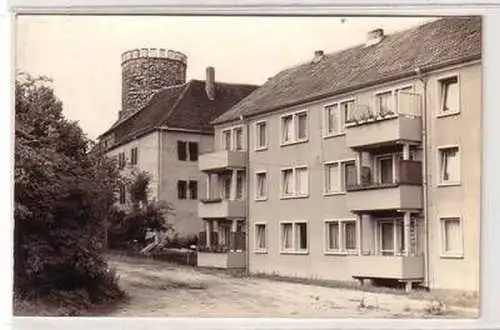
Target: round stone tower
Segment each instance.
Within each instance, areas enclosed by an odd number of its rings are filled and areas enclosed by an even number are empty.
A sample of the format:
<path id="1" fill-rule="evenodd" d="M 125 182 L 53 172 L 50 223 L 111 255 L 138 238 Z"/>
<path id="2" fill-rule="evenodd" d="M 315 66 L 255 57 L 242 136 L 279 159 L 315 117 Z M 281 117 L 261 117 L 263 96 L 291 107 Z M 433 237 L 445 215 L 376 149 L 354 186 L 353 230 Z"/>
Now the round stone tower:
<path id="1" fill-rule="evenodd" d="M 140 110 L 148 103 L 152 96 L 160 90 L 166 87 L 185 83 L 186 79 L 187 56 L 183 53 L 171 50 L 152 48 L 142 48 L 128 51 L 122 54 L 122 110 L 119 115 L 120 118 L 128 116 Z"/>

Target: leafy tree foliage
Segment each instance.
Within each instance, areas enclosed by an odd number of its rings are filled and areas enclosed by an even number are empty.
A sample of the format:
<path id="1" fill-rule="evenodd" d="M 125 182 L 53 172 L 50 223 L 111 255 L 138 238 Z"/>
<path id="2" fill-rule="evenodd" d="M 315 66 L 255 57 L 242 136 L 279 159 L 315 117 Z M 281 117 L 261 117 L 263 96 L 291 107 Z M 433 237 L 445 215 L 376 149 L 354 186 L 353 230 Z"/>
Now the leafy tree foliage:
<path id="1" fill-rule="evenodd" d="M 124 247 L 133 243 L 144 245 L 147 231 L 169 231 L 173 230 L 172 226 L 168 222 L 168 215 L 174 212 L 173 208 L 169 203 L 159 202 L 150 198 L 150 188 L 151 176 L 146 172 L 132 172 L 131 176 L 126 184 L 127 185 L 130 198 L 130 207 L 126 210 L 117 212 L 111 223 L 110 238 L 111 247 Z"/>
<path id="2" fill-rule="evenodd" d="M 96 152 L 89 153 L 90 143 L 77 123 L 65 119 L 62 113 L 62 104 L 55 95 L 47 78 L 35 78 L 21 73 L 16 80 L 15 111 L 15 199 L 14 216 L 15 220 L 14 259 L 15 268 L 14 285 L 19 294 L 29 296 L 44 296 L 64 292 L 79 292 L 79 298 L 91 303 L 97 303 L 107 299 L 120 298 L 123 294 L 116 282 L 115 274 L 108 270 L 106 262 L 101 256 L 106 223 L 114 202 L 115 192 L 120 182 L 120 176 L 115 163 Z"/>

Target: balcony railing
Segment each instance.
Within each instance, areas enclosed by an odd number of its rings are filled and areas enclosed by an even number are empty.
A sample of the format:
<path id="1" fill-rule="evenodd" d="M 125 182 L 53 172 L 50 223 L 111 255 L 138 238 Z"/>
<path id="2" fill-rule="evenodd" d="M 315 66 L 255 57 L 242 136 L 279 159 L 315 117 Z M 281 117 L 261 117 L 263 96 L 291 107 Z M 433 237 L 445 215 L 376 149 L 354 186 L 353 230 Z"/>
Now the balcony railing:
<path id="1" fill-rule="evenodd" d="M 399 117 L 415 118 L 421 116 L 421 99 L 419 94 L 403 93 L 399 93 L 396 101 L 389 109 L 377 109 L 379 108 L 366 105 L 357 104 L 352 108 L 346 121 L 346 126 L 354 126 L 372 122 L 391 119 Z"/>
<path id="2" fill-rule="evenodd" d="M 361 167 L 361 183 L 347 184 L 347 191 L 352 191 L 374 189 L 379 189 L 395 187 L 402 185 L 422 185 L 422 164 L 420 161 L 408 160 L 401 160 L 398 162 L 399 170 L 399 174 L 395 181 L 389 182 L 379 182 L 375 180 L 370 167 Z"/>
<path id="3" fill-rule="evenodd" d="M 198 251 L 204 252 L 219 253 L 225 253 L 231 251 L 244 251 L 246 248 L 246 238 L 244 232 L 231 232 L 229 238 L 229 242 L 226 244 L 219 244 L 219 233 L 214 231 L 210 233 L 211 237 L 210 241 L 211 243 L 208 247 L 207 242 L 207 231 L 203 231 L 199 233 L 198 244 Z"/>

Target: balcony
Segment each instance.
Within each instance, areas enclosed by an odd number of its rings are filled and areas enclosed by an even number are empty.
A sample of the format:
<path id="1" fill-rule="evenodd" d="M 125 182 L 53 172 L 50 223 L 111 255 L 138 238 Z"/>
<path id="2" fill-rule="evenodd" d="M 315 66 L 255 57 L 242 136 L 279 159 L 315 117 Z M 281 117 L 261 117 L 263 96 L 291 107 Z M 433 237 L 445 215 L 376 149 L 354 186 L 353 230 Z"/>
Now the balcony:
<path id="1" fill-rule="evenodd" d="M 420 103 L 420 95 L 400 93 L 397 111 L 379 111 L 368 106 L 358 105 L 353 109 L 349 119 L 346 123 L 346 142 L 349 148 L 364 148 L 377 147 L 397 143 L 401 141 L 417 143 L 418 144 L 422 142 L 422 133 Z"/>
<path id="2" fill-rule="evenodd" d="M 197 267 L 220 268 L 226 269 L 229 268 L 246 268 L 246 251 L 236 252 L 229 251 L 220 253 L 214 252 L 197 252 Z"/>
<path id="3" fill-rule="evenodd" d="M 352 256 L 349 260 L 349 267 L 352 277 L 357 278 L 377 278 L 384 279 L 407 280 L 416 280 L 423 279 L 424 275 L 424 260 L 423 256 L 384 256 L 374 255 L 372 256 Z"/>
<path id="4" fill-rule="evenodd" d="M 364 167 L 362 173 L 362 182 L 359 184 L 347 186 L 347 205 L 350 210 L 356 212 L 386 210 L 408 209 L 417 210 L 422 209 L 423 205 L 422 200 L 422 183 L 421 162 L 409 160 L 400 160 L 398 163 L 399 168 L 398 177 L 393 183 L 378 183 L 373 181 L 371 177 L 371 168 Z"/>
<path id="5" fill-rule="evenodd" d="M 241 200 L 231 200 L 219 198 L 209 199 L 201 200 L 198 206 L 198 216 L 201 218 L 246 218 L 246 205 L 245 201 Z"/>
<path id="6" fill-rule="evenodd" d="M 245 168 L 247 160 L 247 151 L 234 151 L 224 150 L 222 151 L 214 152 L 200 155 L 198 161 L 200 171 L 209 172 L 215 172 L 222 171 L 227 169 L 236 168 Z"/>

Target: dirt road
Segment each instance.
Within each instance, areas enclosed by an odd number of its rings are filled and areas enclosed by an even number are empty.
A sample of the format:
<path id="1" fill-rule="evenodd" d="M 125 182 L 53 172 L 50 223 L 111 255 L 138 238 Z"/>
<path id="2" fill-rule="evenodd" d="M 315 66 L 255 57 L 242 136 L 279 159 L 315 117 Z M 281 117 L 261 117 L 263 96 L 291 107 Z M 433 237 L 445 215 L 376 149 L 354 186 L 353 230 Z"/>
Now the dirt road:
<path id="1" fill-rule="evenodd" d="M 222 272 L 206 273 L 193 268 L 168 264 L 162 262 L 125 257 L 110 257 L 110 266 L 115 268 L 119 274 L 122 287 L 130 294 L 130 300 L 113 312 L 110 316 L 159 317 L 293 317 L 341 317 L 345 318 L 356 317 L 417 317 L 426 316 L 425 307 L 429 305 L 429 301 L 411 299 L 407 296 L 382 293 L 371 293 L 347 289 L 340 289 L 293 283 L 257 278 L 236 278 Z M 448 307 L 446 315 L 456 317 L 473 317 L 476 310 Z"/>

